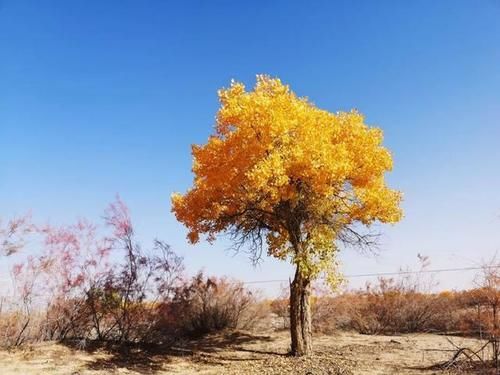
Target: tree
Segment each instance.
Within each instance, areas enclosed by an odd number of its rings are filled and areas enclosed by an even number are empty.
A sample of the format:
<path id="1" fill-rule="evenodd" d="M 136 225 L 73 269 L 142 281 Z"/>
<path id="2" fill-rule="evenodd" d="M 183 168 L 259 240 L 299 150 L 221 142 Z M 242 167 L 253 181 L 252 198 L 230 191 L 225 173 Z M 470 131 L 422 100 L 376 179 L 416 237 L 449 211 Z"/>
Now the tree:
<path id="1" fill-rule="evenodd" d="M 237 249 L 247 244 L 254 261 L 261 258 L 263 248 L 267 248 L 268 255 L 291 262 L 296 266 L 290 293 L 291 350 L 293 355 L 306 355 L 312 353 L 311 317 L 309 300 L 312 281 L 323 272 L 332 285 L 338 280 L 336 256 L 340 243 L 369 247 L 373 240 L 371 234 L 359 230 L 376 222 L 394 223 L 400 220 L 402 213 L 399 207 L 402 194 L 387 187 L 383 175 L 392 168 L 392 159 L 388 150 L 382 146 L 382 130 L 365 125 L 363 116 L 356 111 L 332 113 L 318 108 L 305 98 L 300 98 L 278 79 L 258 75 L 254 91 L 246 91 L 244 85 L 233 81 L 230 87 L 218 92 L 221 106 L 216 117 L 215 132 L 204 146 L 192 145 L 194 184 L 185 195 L 172 194 L 172 209 L 176 216 L 189 229 L 188 238 L 191 243 L 198 242 L 201 234 L 205 234 L 211 243 L 219 232 L 230 233 Z"/>

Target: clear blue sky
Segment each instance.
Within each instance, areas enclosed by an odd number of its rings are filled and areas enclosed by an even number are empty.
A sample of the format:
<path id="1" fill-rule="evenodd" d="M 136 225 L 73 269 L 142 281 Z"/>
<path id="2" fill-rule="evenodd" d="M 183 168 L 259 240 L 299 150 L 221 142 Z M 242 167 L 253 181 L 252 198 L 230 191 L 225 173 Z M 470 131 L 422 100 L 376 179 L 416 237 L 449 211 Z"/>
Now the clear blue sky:
<path id="1" fill-rule="evenodd" d="M 234 78 L 252 86 L 257 73 L 277 76 L 321 107 L 333 111 L 356 108 L 365 114 L 368 123 L 384 128 L 386 145 L 394 152 L 395 170 L 389 177 L 391 184 L 405 192 L 405 219 L 395 227 L 383 227 L 382 256 L 370 259 L 351 251 L 342 255 L 345 273 L 393 271 L 402 265 L 415 263 L 417 251 L 430 256 L 434 267 L 467 266 L 500 250 L 500 2 L 493 0 L 467 1 L 246 1 L 70 1 L 38 1 L 0 0 L 0 215 L 5 218 L 31 209 L 37 219 L 65 223 L 82 216 L 96 219 L 118 191 L 129 205 L 141 236 L 146 241 L 158 235 L 186 257 L 190 273 L 204 267 L 208 273 L 232 275 L 246 280 L 286 278 L 292 267 L 268 260 L 255 270 L 243 255 L 233 257 L 224 250 L 228 244 L 190 246 L 184 241 L 185 231 L 170 212 L 169 195 L 174 191 L 185 191 L 192 181 L 190 143 L 203 143 L 212 130 L 217 104 L 216 91 Z M 444 287 L 460 287 L 471 275 L 449 274 L 440 276 Z"/>

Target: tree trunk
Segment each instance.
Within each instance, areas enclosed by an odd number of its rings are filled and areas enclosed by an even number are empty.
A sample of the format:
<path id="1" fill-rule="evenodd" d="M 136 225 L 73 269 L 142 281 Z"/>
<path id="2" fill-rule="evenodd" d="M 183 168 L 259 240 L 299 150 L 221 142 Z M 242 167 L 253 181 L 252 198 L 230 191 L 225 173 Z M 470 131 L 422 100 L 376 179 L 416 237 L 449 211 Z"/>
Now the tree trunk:
<path id="1" fill-rule="evenodd" d="M 297 265 L 295 276 L 293 281 L 290 285 L 290 319 L 291 341 L 291 354 L 295 356 L 302 356 L 312 354 L 312 327 L 310 303 L 311 288 L 311 284 L 309 279 L 302 277 L 300 267 L 301 266 Z"/>

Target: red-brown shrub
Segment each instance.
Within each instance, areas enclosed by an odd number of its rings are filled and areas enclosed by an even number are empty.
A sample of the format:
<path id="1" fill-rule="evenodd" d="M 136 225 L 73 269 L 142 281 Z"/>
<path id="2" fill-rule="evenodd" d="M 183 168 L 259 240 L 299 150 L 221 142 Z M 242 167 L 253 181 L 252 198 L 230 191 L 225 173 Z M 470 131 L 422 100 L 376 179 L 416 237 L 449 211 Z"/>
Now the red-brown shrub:
<path id="1" fill-rule="evenodd" d="M 156 305 L 172 298 L 172 293 L 182 279 L 183 261 L 164 243 L 156 240 L 150 252 L 144 253 L 135 239 L 133 227 L 126 206 L 119 199 L 106 210 L 105 220 L 110 232 L 101 235 L 102 229 L 84 220 L 69 226 L 36 228 L 41 248 L 36 256 L 29 256 L 25 262 L 15 265 L 12 271 L 15 295 L 10 302 L 10 312 L 0 324 L 5 324 L 4 331 L 8 337 L 0 345 L 18 345 L 23 342 L 48 339 L 63 340 L 69 338 L 107 340 L 119 342 L 133 342 L 148 341 L 152 339 L 152 332 L 158 320 Z M 115 252 L 115 259 L 123 259 L 111 264 L 109 254 Z"/>

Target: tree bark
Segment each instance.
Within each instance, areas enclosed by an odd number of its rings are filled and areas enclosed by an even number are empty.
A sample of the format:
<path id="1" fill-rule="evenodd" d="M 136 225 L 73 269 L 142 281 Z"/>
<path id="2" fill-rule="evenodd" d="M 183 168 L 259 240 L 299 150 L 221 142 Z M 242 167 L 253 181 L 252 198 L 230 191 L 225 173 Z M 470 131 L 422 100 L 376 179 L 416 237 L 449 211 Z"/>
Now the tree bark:
<path id="1" fill-rule="evenodd" d="M 311 287 L 310 280 L 304 277 L 301 273 L 300 266 L 297 265 L 295 276 L 293 281 L 290 285 L 290 319 L 291 341 L 291 354 L 295 356 L 306 356 L 312 354 L 312 327 L 310 303 Z"/>

